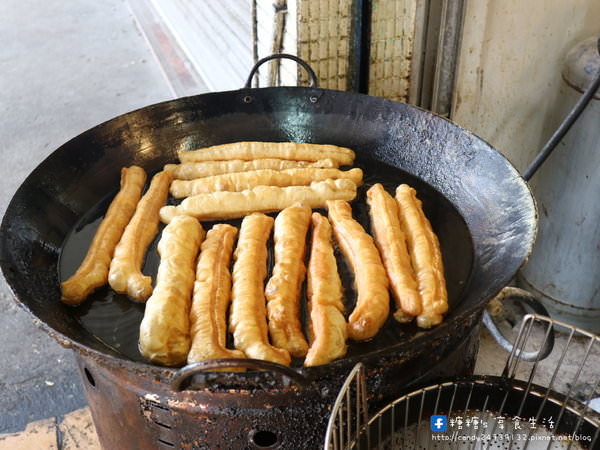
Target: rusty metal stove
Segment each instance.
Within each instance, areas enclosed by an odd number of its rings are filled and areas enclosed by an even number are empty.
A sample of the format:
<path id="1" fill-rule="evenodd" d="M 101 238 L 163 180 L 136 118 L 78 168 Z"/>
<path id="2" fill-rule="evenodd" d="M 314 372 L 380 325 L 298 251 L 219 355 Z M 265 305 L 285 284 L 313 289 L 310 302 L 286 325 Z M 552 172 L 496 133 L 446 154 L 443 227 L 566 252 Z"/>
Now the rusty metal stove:
<path id="1" fill-rule="evenodd" d="M 349 360 L 338 367 L 314 375 L 308 370 L 299 370 L 293 379 L 284 371 L 235 373 L 207 372 L 201 367 L 188 373 L 144 365 L 106 356 L 76 352 L 83 384 L 101 444 L 106 449 L 170 448 L 193 449 L 317 449 L 322 445 L 331 408 L 338 391 L 353 363 Z M 451 334 L 432 341 L 427 351 L 417 356 L 412 350 L 362 359 L 367 367 L 367 383 L 372 394 L 370 401 L 375 408 L 420 385 L 449 377 L 472 374 L 479 343 L 480 323 L 478 319 L 471 323 L 471 331 L 466 339 Z"/>

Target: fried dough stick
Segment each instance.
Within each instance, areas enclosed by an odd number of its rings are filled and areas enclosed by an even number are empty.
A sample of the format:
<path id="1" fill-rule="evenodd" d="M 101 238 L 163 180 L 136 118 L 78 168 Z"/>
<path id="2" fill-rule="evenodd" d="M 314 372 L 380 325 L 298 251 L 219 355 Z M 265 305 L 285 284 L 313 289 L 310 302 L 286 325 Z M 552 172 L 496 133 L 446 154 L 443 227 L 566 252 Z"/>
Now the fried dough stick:
<path id="1" fill-rule="evenodd" d="M 267 273 L 267 243 L 273 224 L 272 218 L 260 213 L 254 213 L 244 218 L 242 223 L 237 247 L 234 253 L 232 300 L 229 321 L 229 326 L 234 338 L 234 344 L 237 349 L 243 351 L 247 357 L 270 361 L 289 366 L 291 359 L 288 351 L 269 345 L 264 290 L 264 283 Z"/>
<path id="2" fill-rule="evenodd" d="M 349 179 L 359 187 L 362 182 L 363 174 L 361 169 L 357 168 L 346 171 L 335 169 L 303 168 L 297 168 L 278 171 L 269 169 L 218 175 L 194 180 L 175 180 L 171 183 L 170 192 L 172 196 L 177 198 L 222 191 L 238 192 L 260 186 L 281 186 L 279 187 L 309 185 L 314 182 L 330 179 Z"/>
<path id="3" fill-rule="evenodd" d="M 281 211 L 275 220 L 274 235 L 274 245 L 275 263 L 272 274 L 267 284 L 265 291 L 267 303 L 269 335 L 274 346 L 287 350 L 293 357 L 304 357 L 308 349 L 308 345 L 302 331 L 302 326 L 300 322 L 300 294 L 306 271 L 304 260 L 306 245 L 306 238 L 311 216 L 311 208 L 299 205 L 294 205 Z"/>
<path id="4" fill-rule="evenodd" d="M 192 151 L 179 152 L 179 160 L 184 163 L 191 162 L 223 160 L 251 160 L 267 158 L 271 158 L 300 161 L 316 161 L 324 159 L 330 159 L 341 165 L 352 165 L 355 155 L 353 151 L 347 148 L 329 145 L 287 142 L 236 142 L 227 144 L 213 146 Z"/>
<path id="5" fill-rule="evenodd" d="M 158 247 L 158 251 L 161 258 L 157 275 L 156 286 L 146 305 L 143 319 L 140 326 L 139 346 L 141 354 L 153 362 L 170 366 L 185 362 L 190 346 L 190 332 L 189 315 L 194 278 L 194 264 L 205 232 L 197 220 L 188 216 L 181 216 L 169 224 L 163 231 Z"/>
<path id="6" fill-rule="evenodd" d="M 397 308 L 393 316 L 399 322 L 409 322 L 422 311 L 421 302 L 417 281 L 412 267 L 405 236 L 401 228 L 398 213 L 398 204 L 390 194 L 386 192 L 381 184 L 375 184 L 367 192 L 367 201 L 369 205 L 372 231 L 390 282 L 391 289 Z"/>
<path id="7" fill-rule="evenodd" d="M 142 168 L 135 166 L 121 169 L 120 191 L 112 201 L 92 241 L 85 258 L 78 269 L 70 278 L 61 284 L 61 300 L 65 303 L 71 305 L 77 305 L 84 301 L 90 293 L 108 282 L 109 267 L 116 247 L 122 235 L 124 230 L 134 213 L 146 180 L 146 173 Z"/>
<path id="8" fill-rule="evenodd" d="M 173 176 L 168 172 L 162 171 L 154 176 L 147 191 L 139 202 L 133 217 L 125 229 L 120 241 L 115 250 L 112 262 L 111 262 L 108 280 L 110 285 L 116 292 L 126 294 L 129 298 L 138 302 L 145 302 L 152 293 L 152 281 L 150 276 L 143 276 L 141 269 L 147 248 L 154 238 L 158 231 L 159 213 L 161 207 L 165 204 L 168 194 L 168 188 Z"/>
<path id="9" fill-rule="evenodd" d="M 297 203 L 301 203 L 312 208 L 324 207 L 327 200 L 339 199 L 344 200 L 353 200 L 356 195 L 356 186 L 352 181 L 345 179 L 338 180 L 327 180 L 313 183 L 309 186 L 292 186 L 288 187 L 260 186 L 240 192 L 218 192 L 207 194 L 201 194 L 184 199 L 179 206 L 165 206 L 160 211 L 160 215 L 163 222 L 167 223 L 174 217 L 178 215 L 190 215 L 202 220 L 216 220 L 242 217 L 253 212 L 267 212 L 278 211 Z"/>
<path id="10" fill-rule="evenodd" d="M 343 315 L 344 307 L 342 300 L 343 292 L 332 244 L 332 233 L 331 226 L 326 218 L 318 213 L 312 213 L 312 240 L 310 257 L 307 274 L 307 286 L 308 306 L 310 318 L 309 323 L 309 332 L 311 344 L 304 362 L 304 366 L 314 366 L 328 363 L 345 355 L 347 350 L 348 326 Z"/>
<path id="11" fill-rule="evenodd" d="M 227 327 L 226 316 L 230 301 L 231 285 L 230 262 L 234 243 L 238 228 L 225 224 L 217 224 L 209 231 L 201 247 L 201 251 L 197 266 L 190 317 L 191 348 L 187 358 L 187 364 L 211 359 L 224 358 L 244 358 L 244 353 L 238 350 L 231 350 L 226 348 Z"/>
<path id="12" fill-rule="evenodd" d="M 372 338 L 383 325 L 389 315 L 389 306 L 388 279 L 378 251 L 371 237 L 365 231 L 361 225 L 352 218 L 352 210 L 349 204 L 343 201 L 328 201 L 327 206 L 335 237 L 344 256 L 351 266 L 354 273 L 356 290 L 358 295 L 356 305 L 348 320 L 348 335 L 354 340 L 360 341 Z"/>
<path id="13" fill-rule="evenodd" d="M 406 234 L 409 252 L 418 283 L 419 291 L 422 301 L 422 311 L 417 317 L 417 325 L 422 328 L 429 328 L 442 322 L 444 313 L 448 310 L 447 294 L 444 275 L 442 258 L 438 238 L 433 232 L 431 226 L 422 209 L 422 203 L 416 196 L 415 190 L 404 183 L 396 189 L 396 199 L 399 206 L 399 215 L 401 227 Z"/>
<path id="14" fill-rule="evenodd" d="M 330 159 L 325 159 L 317 161 L 297 161 L 280 159 L 266 158 L 247 161 L 243 160 L 213 161 L 196 162 L 177 164 L 169 164 L 165 165 L 164 169 L 172 172 L 175 179 L 188 180 L 229 173 L 236 173 L 263 169 L 282 170 L 296 168 L 338 168 L 340 164 Z"/>

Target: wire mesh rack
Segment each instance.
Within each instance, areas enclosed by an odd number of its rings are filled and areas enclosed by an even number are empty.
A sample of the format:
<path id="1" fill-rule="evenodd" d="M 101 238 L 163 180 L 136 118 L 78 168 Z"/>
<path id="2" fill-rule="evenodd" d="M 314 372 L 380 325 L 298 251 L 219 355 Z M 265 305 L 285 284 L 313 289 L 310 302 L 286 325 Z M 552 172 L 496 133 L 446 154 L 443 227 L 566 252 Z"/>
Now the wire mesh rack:
<path id="1" fill-rule="evenodd" d="M 600 414 L 593 408 L 600 385 L 600 337 L 557 320 L 533 314 L 524 317 L 514 344 L 501 375 L 476 376 L 429 386 L 399 398 L 386 406 L 367 420 L 368 408 L 366 390 L 365 370 L 360 363 L 350 373 L 337 398 L 330 417 L 324 445 L 324 450 L 361 449 L 502 449 L 508 450 L 535 449 L 600 449 Z"/>

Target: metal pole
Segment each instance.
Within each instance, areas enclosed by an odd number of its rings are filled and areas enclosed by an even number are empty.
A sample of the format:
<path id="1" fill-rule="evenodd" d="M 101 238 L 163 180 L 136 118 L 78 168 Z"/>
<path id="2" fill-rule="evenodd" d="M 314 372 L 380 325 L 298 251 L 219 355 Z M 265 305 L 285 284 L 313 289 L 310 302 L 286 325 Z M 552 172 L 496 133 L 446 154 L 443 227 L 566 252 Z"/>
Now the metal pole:
<path id="1" fill-rule="evenodd" d="M 539 168 L 555 149 L 557 145 L 566 134 L 577 119 L 585 109 L 588 104 L 593 97 L 600 86 L 600 70 L 594 79 L 571 111 L 567 115 L 561 124 L 549 140 L 531 163 L 526 169 L 522 175 L 525 180 L 529 181 Z M 598 40 L 598 50 L 600 54 L 600 37 Z"/>

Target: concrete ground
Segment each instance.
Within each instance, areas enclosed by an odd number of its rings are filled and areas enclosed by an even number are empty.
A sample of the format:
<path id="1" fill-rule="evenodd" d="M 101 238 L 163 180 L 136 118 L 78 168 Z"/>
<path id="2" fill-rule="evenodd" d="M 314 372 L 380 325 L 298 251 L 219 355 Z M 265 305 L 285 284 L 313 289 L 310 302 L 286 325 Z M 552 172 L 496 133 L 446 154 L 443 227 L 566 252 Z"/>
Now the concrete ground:
<path id="1" fill-rule="evenodd" d="M 112 117 L 143 106 L 172 98 L 171 90 L 143 36 L 137 28 L 126 0 L 44 0 L 2 0 L 0 6 L 0 105 L 2 119 L 0 123 L 0 216 L 2 216 L 14 192 L 31 170 L 56 148 L 74 136 Z M 0 433 L 22 430 L 30 421 L 64 414 L 86 405 L 72 354 L 35 327 L 30 317 L 15 304 L 3 279 L 0 285 L 0 392 Z"/>

